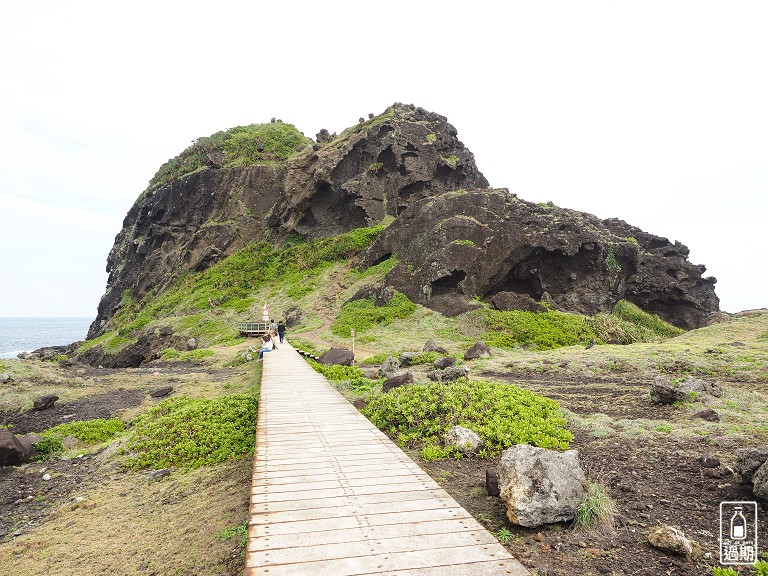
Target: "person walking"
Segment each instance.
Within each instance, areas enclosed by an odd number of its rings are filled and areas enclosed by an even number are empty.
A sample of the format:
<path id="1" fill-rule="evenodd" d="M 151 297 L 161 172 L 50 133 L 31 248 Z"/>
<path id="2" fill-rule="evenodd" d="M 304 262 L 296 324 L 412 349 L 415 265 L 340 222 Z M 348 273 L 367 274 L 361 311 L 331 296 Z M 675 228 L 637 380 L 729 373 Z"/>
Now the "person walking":
<path id="1" fill-rule="evenodd" d="M 279 340 L 281 344 L 283 343 L 286 329 L 283 321 L 282 320 L 278 323 L 277 330 L 279 336 Z"/>

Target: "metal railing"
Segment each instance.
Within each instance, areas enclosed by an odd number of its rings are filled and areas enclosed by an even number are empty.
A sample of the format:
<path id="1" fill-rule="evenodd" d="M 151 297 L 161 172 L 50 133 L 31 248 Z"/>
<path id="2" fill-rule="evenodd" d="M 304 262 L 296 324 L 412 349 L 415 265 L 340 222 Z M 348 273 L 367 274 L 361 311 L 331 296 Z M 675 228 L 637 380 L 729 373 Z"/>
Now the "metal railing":
<path id="1" fill-rule="evenodd" d="M 241 334 L 265 334 L 269 332 L 270 322 L 244 322 L 242 323 L 238 323 L 238 329 Z"/>

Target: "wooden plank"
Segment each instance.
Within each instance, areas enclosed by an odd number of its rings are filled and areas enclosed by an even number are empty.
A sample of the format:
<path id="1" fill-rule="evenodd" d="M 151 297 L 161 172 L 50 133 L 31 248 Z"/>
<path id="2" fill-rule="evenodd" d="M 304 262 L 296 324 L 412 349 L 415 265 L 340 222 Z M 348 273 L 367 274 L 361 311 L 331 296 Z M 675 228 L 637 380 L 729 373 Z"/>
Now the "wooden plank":
<path id="1" fill-rule="evenodd" d="M 420 468 L 329 385 L 286 342 L 264 359 L 250 512 L 246 575 L 283 576 L 355 576 L 370 575 L 405 576 L 458 574 L 464 576 L 529 575 L 525 568 Z"/>

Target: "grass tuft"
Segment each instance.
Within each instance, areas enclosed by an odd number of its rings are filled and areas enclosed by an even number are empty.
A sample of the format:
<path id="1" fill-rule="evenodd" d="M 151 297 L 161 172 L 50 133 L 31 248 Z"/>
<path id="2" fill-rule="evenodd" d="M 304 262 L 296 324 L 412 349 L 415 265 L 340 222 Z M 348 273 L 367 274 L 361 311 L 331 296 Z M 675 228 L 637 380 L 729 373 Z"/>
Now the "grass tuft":
<path id="1" fill-rule="evenodd" d="M 580 530 L 596 534 L 609 535 L 614 533 L 616 529 L 615 524 L 616 506 L 604 487 L 599 483 L 587 481 L 587 495 L 577 510 L 573 525 Z"/>

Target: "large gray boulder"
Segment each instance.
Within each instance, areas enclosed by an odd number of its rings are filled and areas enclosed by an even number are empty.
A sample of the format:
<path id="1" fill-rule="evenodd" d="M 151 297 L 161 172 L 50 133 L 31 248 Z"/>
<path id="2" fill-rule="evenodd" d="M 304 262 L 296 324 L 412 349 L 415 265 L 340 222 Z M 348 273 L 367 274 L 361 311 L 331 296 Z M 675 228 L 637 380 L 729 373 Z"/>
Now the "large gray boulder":
<path id="1" fill-rule="evenodd" d="M 443 370 L 434 370 L 427 373 L 427 377 L 431 380 L 439 382 L 451 382 L 459 379 L 468 377 L 469 372 L 465 366 L 450 366 Z"/>
<path id="2" fill-rule="evenodd" d="M 560 452 L 538 448 L 523 443 L 504 450 L 498 468 L 500 488 L 500 495 L 507 508 L 507 516 L 511 523 L 527 527 L 535 527 L 545 524 L 572 520 L 575 516 L 578 508 L 586 496 L 585 484 L 586 480 L 579 463 L 578 452 L 574 450 Z"/>
<path id="3" fill-rule="evenodd" d="M 26 453 L 23 445 L 13 433 L 6 429 L 0 429 L 0 466 L 7 466 L 16 465 L 20 463 L 25 459 Z"/>
<path id="4" fill-rule="evenodd" d="M 318 362 L 325 365 L 338 365 L 351 366 L 354 360 L 354 355 L 351 350 L 344 348 L 332 348 L 319 357 Z"/>
<path id="5" fill-rule="evenodd" d="M 450 428 L 444 435 L 444 441 L 446 445 L 455 447 L 464 454 L 474 454 L 484 446 L 484 442 L 479 434 L 470 429 L 456 425 Z"/>
<path id="6" fill-rule="evenodd" d="M 400 362 L 395 356 L 390 356 L 384 361 L 378 371 L 378 376 L 381 378 L 390 378 L 394 376 L 400 369 Z"/>
<path id="7" fill-rule="evenodd" d="M 683 379 L 660 375 L 655 377 L 650 392 L 652 402 L 666 404 L 671 404 L 677 401 L 689 401 L 697 398 L 702 395 L 709 395 L 717 397 L 721 396 L 722 392 L 718 384 L 702 380 L 696 379 L 689 375 Z"/>

